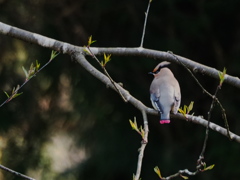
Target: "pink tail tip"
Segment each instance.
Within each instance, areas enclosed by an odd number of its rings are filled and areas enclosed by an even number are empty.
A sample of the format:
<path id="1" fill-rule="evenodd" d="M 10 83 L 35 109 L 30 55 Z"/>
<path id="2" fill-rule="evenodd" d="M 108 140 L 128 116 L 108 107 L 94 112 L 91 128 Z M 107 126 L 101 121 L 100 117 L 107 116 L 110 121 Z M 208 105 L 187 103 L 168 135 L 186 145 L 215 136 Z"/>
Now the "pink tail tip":
<path id="1" fill-rule="evenodd" d="M 170 123 L 170 120 L 160 120 L 160 124 L 166 124 Z"/>

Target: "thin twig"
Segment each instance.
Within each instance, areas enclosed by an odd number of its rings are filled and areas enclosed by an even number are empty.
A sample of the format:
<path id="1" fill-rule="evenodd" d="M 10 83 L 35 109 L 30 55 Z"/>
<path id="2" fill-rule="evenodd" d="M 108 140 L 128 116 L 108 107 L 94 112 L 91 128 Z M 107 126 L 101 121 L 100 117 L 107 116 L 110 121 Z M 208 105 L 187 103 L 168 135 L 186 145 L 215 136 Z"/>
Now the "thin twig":
<path id="1" fill-rule="evenodd" d="M 212 98 L 212 101 L 210 109 L 208 113 L 208 123 L 206 128 L 204 141 L 201 153 L 200 154 L 199 159 L 197 161 L 197 166 L 198 168 L 196 169 L 200 169 L 201 167 L 202 160 L 204 159 L 204 155 L 207 143 L 209 131 L 209 127 L 210 123 L 211 112 L 213 108 L 214 103 L 216 99 L 216 94 L 218 90 L 218 88 L 216 89 L 215 96 L 214 96 L 211 94 L 205 89 L 194 75 L 190 69 L 183 63 L 179 60 L 177 56 L 174 56 L 176 55 L 169 51 L 167 52 L 172 55 L 185 69 L 189 72 L 199 86 L 203 91 L 204 92 Z"/>
<path id="2" fill-rule="evenodd" d="M 178 176 L 182 177 L 184 173 L 185 174 L 189 176 L 194 176 L 200 172 L 201 171 L 197 170 L 194 172 L 189 171 L 188 169 L 183 169 L 185 170 L 180 170 L 176 173 L 167 177 L 162 177 L 161 180 L 168 180 L 172 179 L 176 177 L 180 177 Z"/>
<path id="3" fill-rule="evenodd" d="M 220 88 L 220 86 L 217 86 L 216 90 L 214 94 L 215 95 L 210 94 L 201 84 L 191 71 L 189 68 L 187 68 L 185 64 L 183 64 L 172 52 L 168 52 L 179 62 L 180 62 L 181 65 L 184 66 L 194 79 L 203 91 L 204 92 L 212 98 L 212 101 L 208 114 L 207 122 L 208 121 L 205 132 L 205 136 L 203 144 L 202 150 L 197 161 L 197 168 L 196 166 L 197 172 L 201 171 L 202 168 L 205 163 L 203 160 L 204 160 L 204 154 L 206 150 L 207 143 L 209 135 L 209 130 L 211 115 L 214 105 L 215 101 L 216 102 L 220 105 L 222 111 L 224 110 L 221 104 L 216 97 L 218 92 Z M 230 134 L 228 130 L 228 135 L 230 138 Z M 226 115 L 224 112 L 225 117 L 226 119 Z"/>
<path id="4" fill-rule="evenodd" d="M 25 79 L 24 83 L 21 85 L 19 87 L 16 91 L 15 89 L 15 92 L 8 97 L 0 106 L 0 108 L 5 104 L 12 100 L 15 94 L 17 94 L 21 88 L 22 88 L 34 77 L 42 70 L 59 54 L 59 51 L 54 58 L 50 58 L 48 62 L 46 63 L 38 70 L 29 78 Z"/>
<path id="5" fill-rule="evenodd" d="M 230 131 L 226 115 L 225 110 L 222 105 L 221 103 L 215 95 L 213 95 L 210 93 L 205 89 L 194 75 L 190 69 L 183 63 L 179 59 L 175 54 L 172 53 L 174 52 L 168 51 L 168 53 L 172 55 L 185 69 L 189 72 L 199 86 L 202 90 L 205 93 L 217 102 L 218 106 L 219 105 L 222 112 L 222 115 L 224 120 L 225 126 L 227 130 L 227 134 L 229 139 L 232 140 L 231 136 L 230 135 Z M 218 86 L 217 89 L 219 89 L 222 87 Z"/>
<path id="6" fill-rule="evenodd" d="M 117 87 L 115 83 L 116 83 L 111 77 L 104 66 L 102 66 L 102 65 L 98 59 L 95 55 L 94 52 L 93 54 L 90 48 L 91 47 L 87 47 L 92 57 L 96 60 L 103 70 L 105 74 L 109 79 L 113 85 L 116 89 L 118 93 L 124 101 L 125 102 L 127 102 L 127 100 L 122 94 L 118 87 Z"/>
<path id="7" fill-rule="evenodd" d="M 29 180 L 34 180 L 36 179 L 32 178 L 20 173 L 6 167 L 2 165 L 0 165 L 0 168 L 15 175 Z"/>
<path id="8" fill-rule="evenodd" d="M 186 70 L 190 73 L 193 78 L 203 91 L 204 92 L 212 98 L 213 98 L 213 95 L 206 90 L 201 84 L 189 68 L 183 63 L 178 58 L 173 52 L 169 51 L 167 52 L 172 55 Z"/>
<path id="9" fill-rule="evenodd" d="M 211 115 L 214 105 L 214 104 L 216 100 L 217 99 L 213 98 L 212 101 L 208 114 L 208 118 L 207 121 L 208 119 L 208 124 L 206 128 L 205 135 L 205 137 L 203 147 L 201 153 L 199 157 L 201 160 L 204 158 L 204 154 L 206 149 L 207 142 L 209 134 L 209 127 L 210 123 Z M 219 90 L 219 85 L 216 89 L 215 93 L 213 97 L 217 97 L 216 96 Z"/>
<path id="10" fill-rule="evenodd" d="M 140 47 L 143 47 L 143 44 L 145 35 L 147 20 L 149 11 L 152 0 L 149 0 L 148 7 L 147 6 L 147 11 L 145 13 L 145 18 L 144 23 L 142 36 L 141 41 Z"/>
<path id="11" fill-rule="evenodd" d="M 138 158 L 137 167 L 136 173 L 134 177 L 134 180 L 139 180 L 140 178 L 141 171 L 142 167 L 142 163 L 144 155 L 144 151 L 146 147 L 148 140 L 148 134 L 149 130 L 148 125 L 147 115 L 145 110 L 142 110 L 142 114 L 144 126 L 144 137 L 142 141 L 141 146 L 139 150 L 139 154 Z"/>
<path id="12" fill-rule="evenodd" d="M 230 134 L 230 131 L 227 118 L 225 111 L 225 110 L 222 105 L 220 101 L 219 101 L 217 97 L 215 97 L 215 100 L 220 107 L 222 114 L 222 116 L 224 120 L 225 127 L 227 131 L 227 133 L 229 140 L 232 140 L 232 138 Z M 219 89 L 220 89 L 219 85 L 218 88 Z"/>

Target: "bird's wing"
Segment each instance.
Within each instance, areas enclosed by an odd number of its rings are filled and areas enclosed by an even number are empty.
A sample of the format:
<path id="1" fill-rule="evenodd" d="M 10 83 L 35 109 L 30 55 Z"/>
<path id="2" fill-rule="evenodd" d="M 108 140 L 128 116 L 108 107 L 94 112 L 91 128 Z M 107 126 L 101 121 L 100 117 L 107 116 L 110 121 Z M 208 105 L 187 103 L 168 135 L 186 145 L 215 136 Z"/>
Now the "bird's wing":
<path id="1" fill-rule="evenodd" d="M 179 85 L 176 87 L 175 86 L 174 97 L 174 104 L 172 108 L 172 111 L 175 115 L 177 113 L 181 102 L 181 95 Z"/>
<path id="2" fill-rule="evenodd" d="M 159 99 L 159 95 L 158 97 L 155 93 L 151 93 L 151 96 L 150 96 L 152 104 L 154 108 L 162 113 L 163 111 L 160 104 Z"/>

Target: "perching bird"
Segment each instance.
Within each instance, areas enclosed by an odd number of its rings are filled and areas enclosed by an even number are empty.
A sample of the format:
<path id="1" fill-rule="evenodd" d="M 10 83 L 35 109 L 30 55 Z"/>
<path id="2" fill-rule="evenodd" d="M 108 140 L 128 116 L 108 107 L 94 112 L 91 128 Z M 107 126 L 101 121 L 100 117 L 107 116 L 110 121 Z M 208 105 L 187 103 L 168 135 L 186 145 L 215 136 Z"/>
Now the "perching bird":
<path id="1" fill-rule="evenodd" d="M 179 84 L 178 82 L 169 68 L 166 67 L 171 63 L 165 61 L 160 63 L 155 67 L 153 71 L 148 74 L 154 74 L 154 78 L 151 84 L 150 89 L 150 99 L 152 104 L 154 108 L 155 109 L 160 112 L 160 124 L 170 123 L 170 111 L 175 114 L 177 113 L 180 105 L 181 99 L 181 94 Z"/>

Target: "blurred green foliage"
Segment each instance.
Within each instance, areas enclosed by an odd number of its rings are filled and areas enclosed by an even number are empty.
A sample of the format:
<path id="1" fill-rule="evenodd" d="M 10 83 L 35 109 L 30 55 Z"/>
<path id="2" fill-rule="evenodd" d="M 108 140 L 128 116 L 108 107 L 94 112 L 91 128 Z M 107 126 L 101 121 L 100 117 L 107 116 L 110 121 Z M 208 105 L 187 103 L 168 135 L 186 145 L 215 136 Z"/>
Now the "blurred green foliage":
<path id="1" fill-rule="evenodd" d="M 130 128 L 129 120 L 136 116 L 139 125 L 142 124 L 141 113 L 129 104 L 124 103 L 118 95 L 90 75 L 82 67 L 65 55 L 60 55 L 22 89 L 23 94 L 4 106 L 0 110 L 0 163 L 10 168 L 38 179 L 59 180 L 76 180 L 80 179 L 95 180 L 110 180 L 131 179 L 136 169 L 138 150 L 142 138 Z M 119 1 L 115 0 L 69 0 L 57 1 L 33 0 L 13 1 L 0 0 L 0 21 L 17 27 L 80 46 L 87 45 L 88 38 L 91 34 L 97 42 L 92 45 L 102 47 L 136 47 L 140 45 L 144 14 L 148 1 L 144 0 Z M 240 60 L 240 38 L 239 13 L 240 1 L 232 0 L 227 1 L 154 0 L 151 6 L 146 32 L 144 47 L 165 51 L 169 50 L 198 62 L 221 70 L 226 66 L 230 75 L 239 76 Z M 149 142 L 146 149 L 143 164 L 142 179 L 159 179 L 153 170 L 157 165 L 161 170 L 162 176 L 167 176 L 181 169 L 188 168 L 193 171 L 204 140 L 205 129 L 198 125 L 176 119 L 168 126 L 159 125 L 157 116 L 149 116 Z M 17 40 L 0 34 L 0 90 L 0 102 L 6 99 L 5 91 L 9 92 L 15 86 L 24 82 L 25 76 L 21 66 L 28 67 L 37 59 L 41 65 L 48 61 L 51 50 Z M 151 107 L 148 91 L 152 78 L 146 74 L 153 69 L 158 62 L 152 59 L 135 57 L 120 57 L 112 56 L 106 68 L 114 80 L 122 83 L 129 92 L 145 104 Z M 239 176 L 240 146 L 217 133 L 211 131 L 206 151 L 205 158 L 208 165 L 216 164 L 212 170 L 190 178 L 207 180 L 214 179 L 222 180 L 229 179 L 236 180 Z M 194 114 L 206 117 L 212 100 L 203 93 L 183 67 L 172 64 L 171 68 L 179 81 L 182 91 L 182 106 L 194 101 Z M 223 87 L 219 93 L 219 99 L 225 107 L 231 131 L 240 134 L 239 103 L 238 89 L 223 83 Z M 219 81 L 200 74 L 195 75 L 207 90 L 213 93 Z M 212 115 L 212 121 L 223 126 L 224 125 L 219 108 L 216 106 Z M 0 179 L 5 180 L 21 179 L 1 170 Z M 90 56 L 88 60 L 99 69 L 98 65 Z"/>

